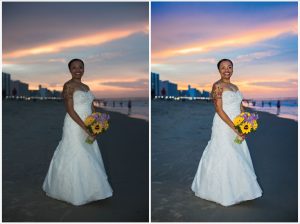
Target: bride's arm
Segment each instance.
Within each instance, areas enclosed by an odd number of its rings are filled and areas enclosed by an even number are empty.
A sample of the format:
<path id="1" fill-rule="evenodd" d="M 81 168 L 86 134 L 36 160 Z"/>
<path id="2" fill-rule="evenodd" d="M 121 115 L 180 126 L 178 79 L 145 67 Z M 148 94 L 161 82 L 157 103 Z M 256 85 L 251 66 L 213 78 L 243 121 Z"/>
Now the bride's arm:
<path id="1" fill-rule="evenodd" d="M 240 106 L 241 113 L 246 111 L 244 109 L 242 102 Z"/>
<path id="2" fill-rule="evenodd" d="M 217 113 L 224 122 L 235 132 L 239 135 L 242 136 L 236 129 L 234 126 L 234 124 L 229 117 L 225 112 L 223 109 L 222 104 L 222 95 L 223 89 L 221 85 L 216 83 L 213 85 L 212 92 L 212 96 L 215 108 L 216 113 Z"/>
<path id="3" fill-rule="evenodd" d="M 86 127 L 84 123 L 74 109 L 73 98 L 73 94 L 75 89 L 69 84 L 65 84 L 63 88 L 63 96 L 66 109 L 67 112 L 72 119 L 85 131 L 90 135 L 92 135 L 91 134 Z"/>

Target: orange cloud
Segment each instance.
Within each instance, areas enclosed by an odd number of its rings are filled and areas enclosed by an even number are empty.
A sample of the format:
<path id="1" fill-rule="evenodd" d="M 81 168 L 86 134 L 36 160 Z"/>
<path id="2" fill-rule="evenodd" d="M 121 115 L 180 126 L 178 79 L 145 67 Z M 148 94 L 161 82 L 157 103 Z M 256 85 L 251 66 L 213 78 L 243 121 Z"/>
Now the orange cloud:
<path id="1" fill-rule="evenodd" d="M 143 32 L 148 33 L 147 28 L 144 24 L 135 27 L 123 29 L 103 31 L 101 32 L 86 36 L 82 36 L 77 38 L 65 40 L 57 42 L 39 46 L 31 48 L 23 49 L 7 53 L 3 55 L 4 60 L 21 57 L 33 55 L 52 53 L 56 53 L 61 51 L 64 49 L 68 48 L 86 46 L 90 46 L 102 44 L 111 41 L 127 37 L 137 32 Z"/>
<path id="2" fill-rule="evenodd" d="M 297 96 L 298 87 L 297 83 L 297 79 L 295 75 L 291 75 L 288 77 L 274 79 L 271 81 L 268 79 L 264 79 L 264 78 L 252 80 L 251 81 L 245 80 L 233 81 L 238 86 L 242 93 L 245 98 L 254 98 L 269 97 L 280 96 L 284 97 L 293 96 Z M 204 90 L 210 92 L 212 87 L 212 82 L 203 83 L 200 85 L 195 83 L 180 81 L 174 81 L 170 80 L 178 85 L 178 90 L 187 90 L 189 84 L 193 88 L 195 88 L 202 92 Z"/>
<path id="3" fill-rule="evenodd" d="M 152 53 L 152 59 L 155 64 L 155 60 L 159 61 L 159 59 L 168 57 L 184 55 L 210 51 L 216 48 L 228 47 L 232 46 L 237 47 L 249 45 L 258 42 L 273 38 L 285 33 L 292 33 L 297 34 L 297 20 L 288 20 L 290 21 L 285 21 L 269 24 L 263 24 L 265 25 L 245 32 L 241 32 L 237 34 L 227 37 L 222 37 L 211 40 L 204 42 L 197 42 L 190 44 L 184 45 L 175 49 L 169 49 Z"/>
<path id="4" fill-rule="evenodd" d="M 108 80 L 108 79 L 103 80 L 101 79 L 89 81 L 84 81 L 84 83 L 88 85 L 92 91 L 123 91 L 127 92 L 146 89 L 144 90 L 148 91 L 148 87 L 147 82 L 145 85 L 146 79 L 123 78 L 121 79 L 112 79 Z M 48 83 L 44 83 L 28 82 L 29 86 L 29 89 L 38 89 L 38 85 L 42 85 L 42 87 L 47 88 L 50 90 L 55 90 L 62 91 L 63 87 L 63 83 L 57 83 L 57 84 L 53 86 Z M 106 85 L 106 83 L 141 83 L 141 85 L 139 86 L 135 85 L 131 87 L 129 86 L 123 86 L 125 87 L 120 86 L 110 85 Z M 102 86 L 101 83 L 105 83 Z"/>

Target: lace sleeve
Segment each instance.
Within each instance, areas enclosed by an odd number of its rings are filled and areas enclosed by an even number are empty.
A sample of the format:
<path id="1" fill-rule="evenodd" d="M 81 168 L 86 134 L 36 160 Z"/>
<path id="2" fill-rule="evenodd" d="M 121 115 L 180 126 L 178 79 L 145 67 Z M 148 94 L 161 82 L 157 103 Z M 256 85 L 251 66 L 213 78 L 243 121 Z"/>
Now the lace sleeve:
<path id="1" fill-rule="evenodd" d="M 65 100 L 72 99 L 73 99 L 74 86 L 73 88 L 71 85 L 67 84 L 65 84 L 63 88 L 63 94 L 62 92 L 63 97 Z"/>
<path id="2" fill-rule="evenodd" d="M 215 101 L 222 98 L 223 87 L 219 84 L 214 84 L 212 90 L 211 94 L 214 101 Z"/>

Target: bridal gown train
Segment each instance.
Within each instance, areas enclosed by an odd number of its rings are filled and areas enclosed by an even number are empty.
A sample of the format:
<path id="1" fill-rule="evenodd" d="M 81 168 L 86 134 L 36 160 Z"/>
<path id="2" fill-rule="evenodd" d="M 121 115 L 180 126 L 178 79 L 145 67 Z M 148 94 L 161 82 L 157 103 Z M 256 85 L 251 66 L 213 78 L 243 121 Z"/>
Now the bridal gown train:
<path id="1" fill-rule="evenodd" d="M 93 144 L 87 144 L 85 141 L 87 135 L 84 131 L 67 113 L 65 117 L 64 122 L 62 138 L 55 151 L 47 174 L 43 184 L 43 189 L 49 197 L 68 202 L 74 205 L 82 205 L 92 201 L 103 199 L 112 196 L 112 190 L 108 182 L 101 154 L 96 139 Z M 94 97 L 90 91 L 87 92 L 76 90 L 73 95 L 74 109 L 80 117 L 83 120 L 92 113 L 91 106 Z"/>
<path id="2" fill-rule="evenodd" d="M 254 199 L 262 195 L 262 191 L 257 181 L 248 148 L 245 140 L 240 144 L 235 143 L 234 141 L 236 134 L 216 113 L 214 117 L 213 122 L 211 138 L 206 147 L 203 153 L 195 176 L 192 185 L 192 189 L 197 197 L 216 202 L 224 206 L 228 206 L 239 203 L 239 202 Z M 242 96 L 240 92 L 224 91 L 222 97 L 223 109 L 232 121 L 236 116 L 240 114 L 240 104 L 242 100 Z"/>

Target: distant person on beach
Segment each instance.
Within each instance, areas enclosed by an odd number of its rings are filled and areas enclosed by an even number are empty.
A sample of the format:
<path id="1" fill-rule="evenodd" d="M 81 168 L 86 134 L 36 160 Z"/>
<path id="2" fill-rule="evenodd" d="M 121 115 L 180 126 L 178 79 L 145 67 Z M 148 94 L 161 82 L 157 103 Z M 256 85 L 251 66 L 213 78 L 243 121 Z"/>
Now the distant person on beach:
<path id="1" fill-rule="evenodd" d="M 264 102 L 263 100 L 261 104 L 262 106 L 263 108 L 264 106 Z"/>
<path id="2" fill-rule="evenodd" d="M 72 78 L 63 85 L 63 96 L 67 114 L 65 115 L 62 138 L 57 147 L 53 155 L 48 172 L 43 184 L 43 189 L 49 197 L 68 202 L 76 206 L 86 204 L 90 202 L 107 198 L 112 196 L 112 190 L 107 178 L 104 166 L 97 142 L 94 135 L 85 127 L 84 119 L 95 111 L 93 104 L 94 97 L 88 86 L 81 81 L 84 71 L 84 62 L 80 59 L 73 59 L 68 63 L 68 67 L 71 74 Z M 91 144 L 84 142 L 89 135 L 95 141 Z"/>
<path id="3" fill-rule="evenodd" d="M 279 99 L 277 102 L 277 115 L 281 114 L 280 113 L 281 101 Z"/>
<path id="4" fill-rule="evenodd" d="M 269 108 L 270 107 L 272 106 L 272 102 L 270 100 L 268 104 L 269 104 Z"/>
<path id="5" fill-rule="evenodd" d="M 128 108 L 128 115 L 132 114 L 131 113 L 132 103 L 130 99 L 128 102 L 128 106 L 127 104 Z"/>
<path id="6" fill-rule="evenodd" d="M 256 101 L 252 101 L 252 104 L 255 108 L 256 102 Z"/>
<path id="7" fill-rule="evenodd" d="M 232 83 L 230 79 L 233 73 L 233 62 L 228 59 L 223 59 L 218 62 L 217 67 L 221 77 L 218 81 L 213 84 L 212 91 L 212 96 L 216 112 L 213 121 L 211 138 L 204 151 L 191 187 L 195 195 L 206 200 L 213 201 L 224 206 L 230 206 L 241 202 L 257 198 L 262 195 L 262 191 L 257 181 L 253 166 L 244 135 L 240 134 L 234 125 L 233 120 L 239 114 L 244 111 L 242 104 L 243 97 L 237 86 Z M 241 144 L 233 142 L 236 136 L 243 140 Z M 242 128 L 247 129 L 246 125 Z"/>

